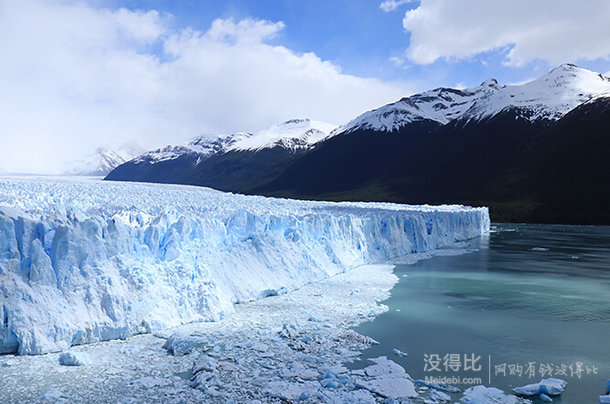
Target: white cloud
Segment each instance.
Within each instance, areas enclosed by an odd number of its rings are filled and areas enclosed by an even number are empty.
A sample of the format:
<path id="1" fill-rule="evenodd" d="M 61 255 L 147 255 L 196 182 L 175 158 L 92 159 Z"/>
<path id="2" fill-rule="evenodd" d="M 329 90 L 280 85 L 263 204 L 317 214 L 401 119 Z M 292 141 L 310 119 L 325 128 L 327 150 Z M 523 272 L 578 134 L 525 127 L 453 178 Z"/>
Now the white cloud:
<path id="1" fill-rule="evenodd" d="M 235 42 L 256 44 L 276 37 L 279 32 L 286 27 L 282 22 L 272 23 L 267 21 L 261 20 L 244 19 L 236 23 L 232 20 L 217 19 L 213 22 L 211 27 L 205 36 L 213 41 L 220 42 Z"/>
<path id="2" fill-rule="evenodd" d="M 399 68 L 405 70 L 407 70 L 414 66 L 413 65 L 413 64 L 406 56 L 402 55 L 403 56 L 392 56 L 388 58 L 388 60 L 394 67 Z"/>
<path id="3" fill-rule="evenodd" d="M 532 77 L 525 79 L 513 82 L 506 83 L 508 84 L 506 85 L 513 86 L 520 86 L 526 84 L 535 80 L 537 78 L 530 78 Z"/>
<path id="4" fill-rule="evenodd" d="M 395 56 L 391 56 L 388 60 L 395 66 L 397 67 L 401 67 L 405 65 L 406 61 L 405 58 Z"/>
<path id="5" fill-rule="evenodd" d="M 384 0 L 379 6 L 379 8 L 386 12 L 390 12 L 395 10 L 402 5 L 416 1 L 414 0 Z"/>
<path id="6" fill-rule="evenodd" d="M 585 59 L 592 60 L 610 56 L 610 3 L 606 0 L 589 0 L 585 3 L 568 0 L 500 0 L 496 1 L 482 0 L 423 0 L 418 8 L 407 11 L 403 20 L 403 26 L 411 35 L 407 54 L 410 59 L 419 64 L 430 64 L 440 58 L 450 58 L 465 59 L 487 51 L 507 49 L 505 64 L 511 66 L 522 66 L 536 59 L 542 59 L 554 64 Z"/>
<path id="7" fill-rule="evenodd" d="M 201 133 L 225 133 L 237 130 L 258 130 L 282 120 L 299 117 L 343 123 L 366 110 L 394 100 L 409 93 L 404 85 L 343 74 L 339 67 L 310 53 L 301 54 L 269 42 L 282 32 L 283 22 L 216 20 L 205 33 L 192 29 L 172 30 L 166 22 L 172 17 L 155 12 L 99 9 L 79 3 L 52 3 L 42 0 L 0 1 L 0 98 L 0 160 L 3 170 L 29 172 L 55 172 L 63 170 L 66 163 L 89 153 L 97 146 L 115 147 L 127 141 L 134 141 L 148 148 L 181 142 Z"/>

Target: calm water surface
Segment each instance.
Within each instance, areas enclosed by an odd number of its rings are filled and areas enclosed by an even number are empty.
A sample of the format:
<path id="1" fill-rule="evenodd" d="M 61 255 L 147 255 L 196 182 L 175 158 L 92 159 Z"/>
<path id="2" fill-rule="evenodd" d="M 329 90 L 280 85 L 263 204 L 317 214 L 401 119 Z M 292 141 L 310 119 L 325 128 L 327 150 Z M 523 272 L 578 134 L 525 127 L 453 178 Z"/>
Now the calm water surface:
<path id="1" fill-rule="evenodd" d="M 502 225 L 493 226 L 489 237 L 473 240 L 468 247 L 473 252 L 456 256 L 439 256 L 410 265 L 400 265 L 394 270 L 401 280 L 392 291 L 392 296 L 386 303 L 391 310 L 356 330 L 377 340 L 381 345 L 371 347 L 362 357 L 387 356 L 404 366 L 413 378 L 462 376 L 482 379 L 479 384 L 498 387 L 508 392 L 514 387 L 539 381 L 542 377 L 558 377 L 569 381 L 566 393 L 553 401 L 567 403 L 596 403 L 598 395 L 604 392 L 605 381 L 610 378 L 610 227 L 531 225 Z M 404 358 L 392 353 L 395 348 L 409 354 Z M 476 370 L 464 371 L 464 365 L 473 365 Z M 463 390 L 472 384 L 457 384 Z"/>

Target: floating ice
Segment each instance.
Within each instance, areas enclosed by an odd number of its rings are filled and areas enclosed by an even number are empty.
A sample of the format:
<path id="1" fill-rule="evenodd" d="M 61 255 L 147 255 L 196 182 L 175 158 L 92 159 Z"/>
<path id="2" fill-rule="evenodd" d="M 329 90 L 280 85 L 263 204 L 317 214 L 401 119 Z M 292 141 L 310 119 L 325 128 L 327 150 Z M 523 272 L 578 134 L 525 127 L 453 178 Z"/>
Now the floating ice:
<path id="1" fill-rule="evenodd" d="M 269 348 L 269 346 L 263 343 L 257 342 L 256 342 L 252 345 L 252 349 L 256 351 L 263 352 L 267 351 Z"/>
<path id="2" fill-rule="evenodd" d="M 289 401 L 302 400 L 306 400 L 310 399 L 312 395 L 318 391 L 321 387 L 320 383 L 316 381 L 295 382 L 279 381 L 275 381 L 269 383 L 263 391 L 266 394 L 271 397 Z"/>
<path id="3" fill-rule="evenodd" d="M 530 400 L 520 398 L 513 395 L 505 395 L 503 391 L 496 388 L 479 385 L 469 388 L 465 391 L 463 396 L 460 400 L 461 403 L 470 404 L 487 404 L 491 403 L 500 404 L 524 404 L 528 403 L 531 404 Z"/>
<path id="4" fill-rule="evenodd" d="M 387 398 L 403 398 L 418 397 L 414 385 L 410 377 L 402 367 L 393 361 L 389 360 L 384 356 L 368 360 L 373 364 L 363 369 L 365 375 L 372 378 L 368 379 L 361 379 L 355 382 L 356 386 L 363 388 Z"/>
<path id="5" fill-rule="evenodd" d="M 202 354 L 195 362 L 193 366 L 192 373 L 195 374 L 203 370 L 205 371 L 212 372 L 216 370 L 218 363 L 215 359 L 211 357 L 206 354 Z"/>
<path id="6" fill-rule="evenodd" d="M 309 315 L 308 321 L 315 322 L 325 322 L 329 321 L 329 318 L 327 317 L 321 316 L 317 316 L 311 315 L 310 317 Z"/>
<path id="7" fill-rule="evenodd" d="M 384 356 L 380 356 L 382 357 L 368 359 L 372 364 L 365 368 L 364 369 L 366 375 L 374 377 L 377 376 L 391 376 L 404 377 L 406 373 L 405 369 L 401 366 Z"/>
<path id="8" fill-rule="evenodd" d="M 537 395 L 544 394 L 551 396 L 562 394 L 565 389 L 568 383 L 564 380 L 555 378 L 548 378 L 544 379 L 537 383 L 515 388 L 513 390 L 515 393 L 526 396 L 533 396 Z"/>
<path id="9" fill-rule="evenodd" d="M 319 395 L 321 398 L 320 402 L 336 403 L 337 404 L 373 404 L 378 403 L 374 395 L 367 390 L 360 389 L 344 392 L 339 392 L 324 390 L 319 393 Z"/>
<path id="10" fill-rule="evenodd" d="M 434 382 L 425 382 L 427 381 L 421 379 L 417 379 L 416 381 L 415 379 L 415 384 L 419 386 L 423 386 L 438 390 L 445 392 L 455 393 L 460 392 L 460 389 L 456 387 L 442 382 L 438 383 Z"/>
<path id="11" fill-rule="evenodd" d="M 430 398 L 436 402 L 444 402 L 451 401 L 451 397 L 447 394 L 437 390 L 432 389 L 429 394 Z"/>
<path id="12" fill-rule="evenodd" d="M 364 264 L 377 263 L 411 253 L 427 251 L 477 236 L 489 230 L 488 209 L 457 206 L 412 206 L 378 203 L 340 203 L 297 201 L 222 193 L 197 187 L 92 181 L 70 179 L 0 178 L 0 353 L 38 354 L 66 349 L 73 345 L 125 338 L 136 334 L 154 332 L 189 322 L 217 320 L 234 311 L 233 304 L 296 289 L 308 283 L 321 280 Z"/>
<path id="13" fill-rule="evenodd" d="M 200 346 L 204 345 L 207 341 L 202 337 L 183 335 L 179 334 L 175 334 L 168 338 L 162 348 L 169 350 L 174 356 L 180 356 L 185 355 L 191 352 L 196 346 Z"/>
<path id="14" fill-rule="evenodd" d="M 90 364 L 90 360 L 87 354 L 83 353 L 69 352 L 64 352 L 59 357 L 59 364 L 65 366 L 82 366 Z"/>
<path id="15" fill-rule="evenodd" d="M 50 402 L 56 404 L 58 404 L 66 402 L 67 398 L 61 391 L 57 390 L 51 390 L 44 394 L 40 399 L 41 402 Z"/>
<path id="16" fill-rule="evenodd" d="M 284 338 L 290 339 L 294 339 L 298 337 L 299 333 L 297 328 L 296 325 L 292 324 L 284 324 L 282 330 L 281 332 L 280 330 L 280 336 Z"/>

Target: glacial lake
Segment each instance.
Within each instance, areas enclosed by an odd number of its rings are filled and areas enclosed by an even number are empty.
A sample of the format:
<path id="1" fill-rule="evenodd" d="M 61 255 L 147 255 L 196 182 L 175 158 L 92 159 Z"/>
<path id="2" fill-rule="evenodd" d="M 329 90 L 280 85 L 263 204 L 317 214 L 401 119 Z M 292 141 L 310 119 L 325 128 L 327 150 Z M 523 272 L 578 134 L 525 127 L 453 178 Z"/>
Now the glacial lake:
<path id="1" fill-rule="evenodd" d="M 536 382 L 549 376 L 565 379 L 569 384 L 562 396 L 554 397 L 554 402 L 571 403 L 597 403 L 597 397 L 605 392 L 605 383 L 610 377 L 610 227 L 583 226 L 495 224 L 489 236 L 471 240 L 466 247 L 470 252 L 461 255 L 437 256 L 409 265 L 398 265 L 394 272 L 400 279 L 386 303 L 391 310 L 356 328 L 358 332 L 371 337 L 380 342 L 363 353 L 363 359 L 383 355 L 401 364 L 414 379 L 455 377 L 479 379 L 455 385 L 463 390 L 473 385 L 468 382 L 497 387 L 510 394 L 514 387 Z M 407 353 L 406 357 L 396 355 L 394 348 Z M 456 394 L 451 397 L 456 401 L 462 395 Z"/>

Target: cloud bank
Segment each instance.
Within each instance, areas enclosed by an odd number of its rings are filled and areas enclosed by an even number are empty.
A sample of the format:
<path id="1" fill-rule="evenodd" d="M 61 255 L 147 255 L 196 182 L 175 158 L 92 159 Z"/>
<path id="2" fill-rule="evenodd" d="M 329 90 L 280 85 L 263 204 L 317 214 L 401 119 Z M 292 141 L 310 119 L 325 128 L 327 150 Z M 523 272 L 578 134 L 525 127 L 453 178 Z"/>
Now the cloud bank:
<path id="1" fill-rule="evenodd" d="M 452 59 L 466 59 L 481 53 L 496 50 L 506 50 L 505 65 L 519 67 L 538 59 L 546 60 L 553 65 L 568 61 L 606 59 L 610 56 L 610 3 L 606 0 L 589 0 L 585 3 L 568 0 L 500 0 L 496 1 L 482 0 L 423 0 L 417 9 L 407 11 L 403 20 L 403 26 L 410 34 L 410 42 L 407 52 L 408 59 L 420 64 L 430 64 L 441 58 Z"/>
<path id="2" fill-rule="evenodd" d="M 311 53 L 298 53 L 272 42 L 284 29 L 284 23 L 247 19 L 236 21 L 229 19 L 217 19 L 207 31 L 171 28 L 172 17 L 155 11 L 109 10 L 71 2 L 53 3 L 41 0 L 0 1 L 0 89 L 0 160 L 3 171 L 20 172 L 57 173 L 67 168 L 66 163 L 78 159 L 98 146 L 113 147 L 132 140 L 147 148 L 182 142 L 195 135 L 226 133 L 238 130 L 257 130 L 286 119 L 302 116 L 341 124 L 366 110 L 404 96 L 409 91 L 403 85 L 344 74 L 339 67 Z"/>

